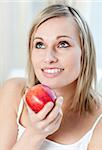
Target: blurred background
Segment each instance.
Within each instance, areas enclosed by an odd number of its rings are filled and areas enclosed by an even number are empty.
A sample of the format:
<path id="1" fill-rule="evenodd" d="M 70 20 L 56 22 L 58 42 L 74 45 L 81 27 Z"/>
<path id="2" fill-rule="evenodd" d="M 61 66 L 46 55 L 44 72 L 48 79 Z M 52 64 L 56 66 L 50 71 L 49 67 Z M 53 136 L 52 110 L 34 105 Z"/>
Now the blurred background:
<path id="1" fill-rule="evenodd" d="M 6 79 L 13 77 L 19 77 L 17 76 L 24 77 L 25 75 L 25 70 L 27 57 L 28 43 L 28 36 L 30 27 L 34 18 L 39 11 L 46 6 L 52 4 L 59 3 L 59 2 L 63 3 L 67 3 L 72 6 L 73 6 L 79 10 L 82 14 L 88 23 L 93 34 L 94 39 L 96 48 L 97 62 L 97 88 L 98 92 L 102 95 L 102 18 L 102 0 L 0 0 L 0 84 L 1 86 Z"/>

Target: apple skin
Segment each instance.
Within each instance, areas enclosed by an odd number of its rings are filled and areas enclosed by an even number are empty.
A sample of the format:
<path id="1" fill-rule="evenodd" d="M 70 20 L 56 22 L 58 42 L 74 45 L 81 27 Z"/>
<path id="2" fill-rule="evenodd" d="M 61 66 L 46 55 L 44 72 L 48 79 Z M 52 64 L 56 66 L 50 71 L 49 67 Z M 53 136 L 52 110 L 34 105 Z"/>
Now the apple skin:
<path id="1" fill-rule="evenodd" d="M 33 111 L 37 113 L 43 108 L 46 103 L 51 102 L 55 103 L 56 98 L 56 94 L 55 93 L 51 88 L 45 85 L 41 84 L 38 84 L 34 86 L 28 90 L 25 96 L 25 99 L 28 105 Z"/>

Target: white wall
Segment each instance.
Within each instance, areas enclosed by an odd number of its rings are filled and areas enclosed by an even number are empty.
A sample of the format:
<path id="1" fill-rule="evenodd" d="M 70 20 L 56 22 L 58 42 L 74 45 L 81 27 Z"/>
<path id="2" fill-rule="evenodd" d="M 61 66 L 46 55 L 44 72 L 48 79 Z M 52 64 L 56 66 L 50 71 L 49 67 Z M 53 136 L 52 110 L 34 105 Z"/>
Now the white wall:
<path id="1" fill-rule="evenodd" d="M 92 3 L 90 18 L 91 18 L 90 25 L 94 38 L 96 47 L 97 61 L 97 80 L 98 78 L 97 88 L 100 94 L 102 95 L 102 1 L 96 1 Z"/>
<path id="2" fill-rule="evenodd" d="M 16 2 L 6 2 L 0 1 L 0 84 L 2 84 L 4 80 L 6 80 L 8 77 L 10 73 L 11 75 L 12 70 L 17 69 L 24 69 L 26 64 L 26 61 L 27 57 L 26 57 L 28 45 L 27 40 L 30 26 L 32 22 L 33 18 L 38 11 L 41 7 L 44 7 L 45 2 Z"/>
<path id="3" fill-rule="evenodd" d="M 12 37 L 11 36 L 11 35 L 8 37 L 10 29 L 10 19 L 11 19 L 9 15 L 8 15 L 10 10 L 8 6 L 8 5 L 5 4 L 5 5 L 2 3 L 0 3 L 0 82 L 2 82 L 5 77 L 5 76 L 7 73 L 7 67 L 9 70 L 10 64 L 8 63 L 9 61 L 8 62 L 10 55 L 9 51 L 10 43 L 11 42 L 7 39 Z"/>

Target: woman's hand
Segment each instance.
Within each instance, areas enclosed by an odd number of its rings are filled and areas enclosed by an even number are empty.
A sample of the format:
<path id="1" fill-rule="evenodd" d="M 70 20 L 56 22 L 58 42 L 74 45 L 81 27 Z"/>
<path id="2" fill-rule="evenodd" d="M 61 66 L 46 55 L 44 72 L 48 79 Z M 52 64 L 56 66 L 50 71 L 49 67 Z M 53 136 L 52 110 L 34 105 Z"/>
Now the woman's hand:
<path id="1" fill-rule="evenodd" d="M 54 106 L 53 102 L 49 102 L 44 106 L 42 110 L 37 113 L 36 113 L 30 109 L 26 102 L 25 103 L 27 107 L 28 111 L 30 124 L 28 128 L 32 129 L 33 133 L 36 135 L 38 135 L 46 138 L 49 134 L 50 135 L 56 131 L 57 131 L 60 126 L 63 114 L 62 113 L 61 107 L 63 102 L 63 98 L 61 97 L 59 97 L 59 99 L 58 97 L 56 101 Z"/>

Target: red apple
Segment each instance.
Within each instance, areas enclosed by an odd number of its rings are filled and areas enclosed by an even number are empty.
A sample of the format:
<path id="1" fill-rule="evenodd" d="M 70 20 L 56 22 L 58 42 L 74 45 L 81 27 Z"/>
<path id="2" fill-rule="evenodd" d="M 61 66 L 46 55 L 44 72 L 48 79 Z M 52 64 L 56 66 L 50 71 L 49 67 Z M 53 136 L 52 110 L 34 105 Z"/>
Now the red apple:
<path id="1" fill-rule="evenodd" d="M 38 112 L 43 108 L 46 103 L 51 101 L 51 102 L 55 103 L 56 97 L 55 93 L 52 89 L 47 86 L 42 84 L 37 84 L 39 85 L 36 85 L 29 89 L 26 94 L 25 99 L 28 105 L 33 111 L 37 113 Z"/>

